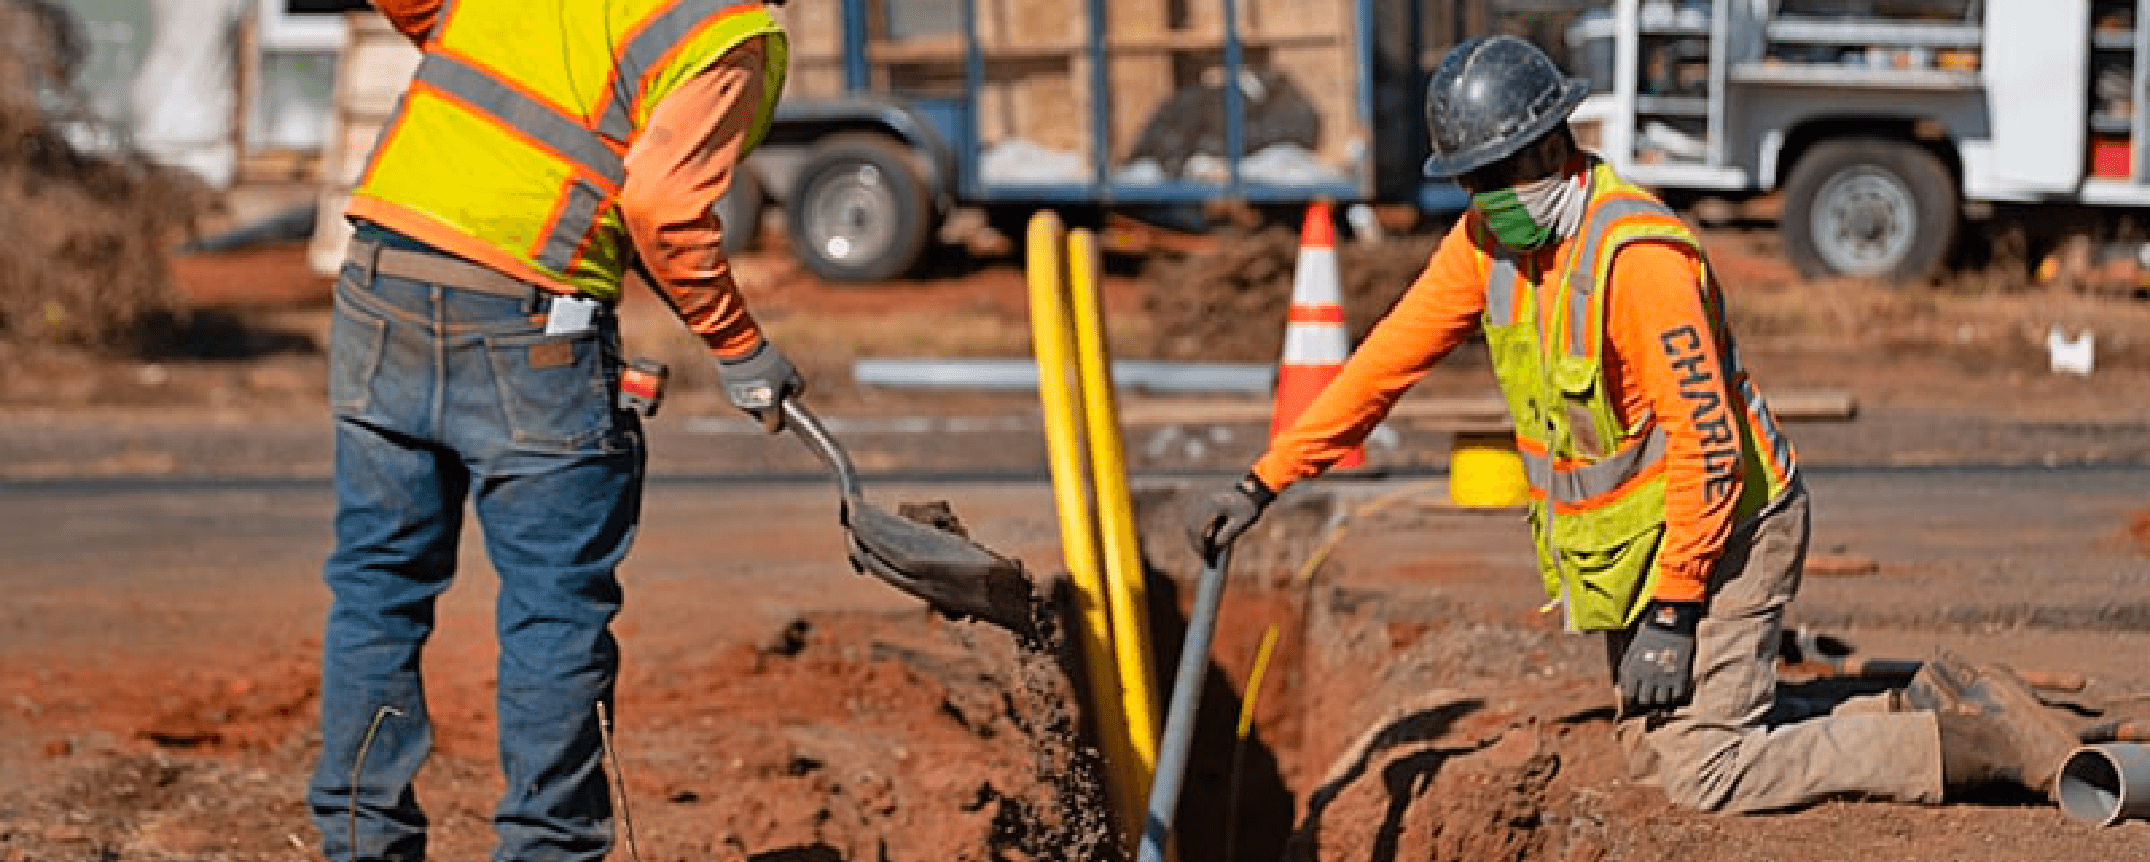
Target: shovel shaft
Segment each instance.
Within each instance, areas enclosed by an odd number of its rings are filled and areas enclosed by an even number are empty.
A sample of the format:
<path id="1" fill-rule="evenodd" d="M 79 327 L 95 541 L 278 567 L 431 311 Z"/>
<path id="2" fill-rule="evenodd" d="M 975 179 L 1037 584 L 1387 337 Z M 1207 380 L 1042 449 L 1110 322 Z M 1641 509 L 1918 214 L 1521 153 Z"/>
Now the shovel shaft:
<path id="1" fill-rule="evenodd" d="M 842 495 L 848 499 L 859 499 L 862 495 L 853 465 L 846 453 L 815 414 L 796 398 L 784 398 L 780 404 L 785 420 L 814 453 L 821 459 L 834 475 Z"/>
<path id="2" fill-rule="evenodd" d="M 1230 554 L 1230 545 L 1215 549 L 1201 573 L 1172 688 L 1155 775 L 1150 790 L 1137 862 L 1162 862 L 1190 750 L 1200 690 L 1221 601 Z"/>

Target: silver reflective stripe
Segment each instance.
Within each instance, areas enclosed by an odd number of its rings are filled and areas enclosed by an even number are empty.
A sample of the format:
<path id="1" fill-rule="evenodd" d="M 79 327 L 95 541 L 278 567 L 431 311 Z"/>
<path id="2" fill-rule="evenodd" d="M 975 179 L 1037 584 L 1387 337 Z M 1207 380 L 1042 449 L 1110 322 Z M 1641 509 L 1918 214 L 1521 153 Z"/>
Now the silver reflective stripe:
<path id="1" fill-rule="evenodd" d="M 1637 440 L 1632 440 L 1619 451 L 1586 466 L 1571 471 L 1555 471 L 1551 456 L 1523 453 L 1526 478 L 1532 486 L 1543 490 L 1548 499 L 1556 503 L 1575 505 L 1609 493 L 1664 460 L 1668 439 L 1662 428 L 1653 426 L 1649 434 Z"/>
<path id="2" fill-rule="evenodd" d="M 519 130 L 585 170 L 602 177 L 616 187 L 624 181 L 623 161 L 593 132 L 576 120 L 503 84 L 490 74 L 460 59 L 436 53 L 428 53 L 415 78 L 441 90 L 492 116 L 500 124 Z"/>
<path id="3" fill-rule="evenodd" d="M 631 111 L 640 91 L 642 77 L 665 59 L 676 46 L 712 17 L 725 10 L 742 4 L 733 0 L 680 0 L 672 6 L 652 19 L 620 50 L 610 100 L 600 114 L 597 129 L 607 137 L 624 142 L 631 136 L 634 127 Z"/>
<path id="4" fill-rule="evenodd" d="M 1766 440 L 1771 451 L 1777 474 L 1781 477 L 1788 477 L 1792 470 L 1790 447 L 1784 439 L 1773 415 L 1750 380 L 1742 376 L 1739 389 L 1741 396 L 1750 412 L 1757 418 L 1759 426 L 1758 431 Z"/>
<path id="5" fill-rule="evenodd" d="M 453 13 L 458 0 L 443 0 L 435 16 L 433 25 L 428 32 L 427 39 L 430 43 L 438 39 L 443 28 Z"/>
<path id="6" fill-rule="evenodd" d="M 1514 323 L 1517 319 L 1516 308 L 1519 273 L 1511 254 L 1503 250 L 1493 256 L 1492 267 L 1488 277 L 1486 292 L 1486 317 L 1491 322 L 1504 325 Z"/>
<path id="7" fill-rule="evenodd" d="M 1589 316 L 1593 294 L 1596 288 L 1601 247 L 1611 226 L 1619 219 L 1633 215 L 1653 213 L 1670 213 L 1663 206 L 1647 200 L 1623 198 L 1605 202 L 1596 209 L 1585 228 L 1585 243 L 1577 260 L 1568 275 L 1568 298 L 1567 321 L 1569 351 L 1571 355 L 1586 357 L 1591 356 L 1594 346 L 1587 339 Z"/>
<path id="8" fill-rule="evenodd" d="M 566 192 L 567 198 L 562 205 L 559 217 L 538 255 L 537 262 L 557 272 L 565 272 L 573 262 L 577 251 L 593 226 L 606 197 L 602 191 L 581 178 L 574 178 Z"/>

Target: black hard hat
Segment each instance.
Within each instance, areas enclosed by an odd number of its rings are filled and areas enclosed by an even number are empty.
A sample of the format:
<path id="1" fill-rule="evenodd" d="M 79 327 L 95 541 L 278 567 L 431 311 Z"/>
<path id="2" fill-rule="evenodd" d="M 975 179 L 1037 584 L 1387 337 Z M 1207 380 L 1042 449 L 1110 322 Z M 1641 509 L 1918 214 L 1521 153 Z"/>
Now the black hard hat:
<path id="1" fill-rule="evenodd" d="M 1514 36 L 1472 37 L 1452 47 L 1432 73 L 1424 103 L 1432 154 L 1422 169 L 1427 177 L 1444 178 L 1464 174 L 1509 156 L 1558 126 L 1590 92 L 1587 80 L 1567 77 L 1537 46 Z"/>

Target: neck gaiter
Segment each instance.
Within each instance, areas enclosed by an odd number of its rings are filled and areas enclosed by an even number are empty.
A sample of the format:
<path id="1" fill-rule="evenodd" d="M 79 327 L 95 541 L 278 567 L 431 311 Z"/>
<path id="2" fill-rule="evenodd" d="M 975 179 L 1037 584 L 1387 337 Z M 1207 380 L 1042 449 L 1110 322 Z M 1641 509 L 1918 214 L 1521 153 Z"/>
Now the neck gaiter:
<path id="1" fill-rule="evenodd" d="M 1555 240 L 1571 237 L 1578 227 L 1586 199 L 1587 171 L 1572 171 L 1555 174 L 1536 181 L 1473 195 L 1471 201 L 1485 219 L 1490 230 L 1502 245 L 1517 251 L 1536 250 Z"/>

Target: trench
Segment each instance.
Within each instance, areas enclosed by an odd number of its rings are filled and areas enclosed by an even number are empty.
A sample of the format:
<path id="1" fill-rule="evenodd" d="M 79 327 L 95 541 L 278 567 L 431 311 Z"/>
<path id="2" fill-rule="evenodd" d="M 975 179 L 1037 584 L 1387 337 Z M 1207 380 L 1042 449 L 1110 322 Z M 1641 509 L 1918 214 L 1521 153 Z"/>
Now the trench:
<path id="1" fill-rule="evenodd" d="M 1183 862 L 1238 860 L 1563 859 L 1603 846 L 1596 823 L 1565 788 L 1567 737 L 1606 731 L 1610 715 L 1572 708 L 1576 687 L 1558 680 L 1593 678 L 1603 657 L 1542 625 L 1511 623 L 1444 591 L 1353 587 L 1329 581 L 1336 560 L 1322 545 L 1337 522 L 1338 504 L 1324 496 L 1286 497 L 1237 547 L 1211 645 L 1173 835 L 1173 856 Z M 1109 825 L 1112 807 L 1089 716 L 1098 714 L 1079 680 L 1087 679 L 1068 632 L 1073 603 L 1064 580 L 1032 572 L 1050 596 L 1046 645 L 1034 650 L 983 624 L 906 616 L 808 615 L 753 656 L 754 673 L 780 677 L 788 690 L 821 690 L 850 709 L 786 715 L 747 794 L 795 801 L 756 824 L 729 814 L 725 838 L 755 860 L 790 859 L 809 849 L 827 859 L 1123 860 Z M 1181 491 L 1150 489 L 1134 495 L 1144 549 L 1160 728 L 1199 571 L 1180 534 Z M 1554 679 L 1541 696 L 1488 700 L 1488 680 Z M 1247 722 L 1241 712 L 1265 636 L 1275 638 Z M 710 710 L 740 711 L 717 690 Z"/>

